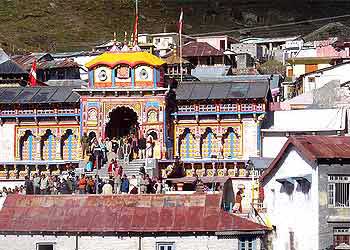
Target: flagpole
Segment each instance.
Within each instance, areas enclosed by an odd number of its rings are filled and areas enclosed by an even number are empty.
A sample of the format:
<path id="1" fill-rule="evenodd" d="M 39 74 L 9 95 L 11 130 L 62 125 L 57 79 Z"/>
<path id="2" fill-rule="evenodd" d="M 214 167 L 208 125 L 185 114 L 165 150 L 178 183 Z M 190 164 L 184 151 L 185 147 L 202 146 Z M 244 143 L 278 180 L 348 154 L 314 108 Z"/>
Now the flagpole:
<path id="1" fill-rule="evenodd" d="M 138 14 L 138 0 L 136 0 L 135 6 L 135 10 L 137 16 Z"/>
<path id="2" fill-rule="evenodd" d="M 181 9 L 180 23 L 179 26 L 180 26 L 179 31 L 179 38 L 180 54 L 180 82 L 184 81 L 183 80 L 183 73 L 182 56 L 182 36 L 183 20 L 183 10 Z"/>

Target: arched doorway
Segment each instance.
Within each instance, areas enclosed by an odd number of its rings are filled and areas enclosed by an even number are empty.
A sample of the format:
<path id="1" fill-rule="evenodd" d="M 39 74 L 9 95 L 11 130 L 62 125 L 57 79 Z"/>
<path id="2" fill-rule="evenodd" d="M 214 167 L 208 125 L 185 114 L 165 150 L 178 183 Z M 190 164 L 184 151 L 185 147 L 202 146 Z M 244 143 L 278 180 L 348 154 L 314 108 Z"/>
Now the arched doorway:
<path id="1" fill-rule="evenodd" d="M 132 109 L 128 107 L 122 106 L 123 107 L 118 107 L 111 112 L 109 114 L 109 119 L 110 119 L 106 126 L 105 131 L 105 136 L 109 138 L 113 138 L 114 137 L 118 138 L 129 135 L 130 134 L 136 134 L 138 130 L 138 120 L 137 113 Z"/>
<path id="2" fill-rule="evenodd" d="M 19 156 L 20 160 L 34 160 L 35 150 L 35 145 L 34 136 L 31 130 L 26 130 L 23 136 L 20 137 L 19 144 Z"/>
<path id="3" fill-rule="evenodd" d="M 54 160 L 55 158 L 56 151 L 56 147 L 54 135 L 53 135 L 51 130 L 49 129 L 48 128 L 45 132 L 45 134 L 41 136 L 40 143 L 40 156 L 41 160 Z"/>

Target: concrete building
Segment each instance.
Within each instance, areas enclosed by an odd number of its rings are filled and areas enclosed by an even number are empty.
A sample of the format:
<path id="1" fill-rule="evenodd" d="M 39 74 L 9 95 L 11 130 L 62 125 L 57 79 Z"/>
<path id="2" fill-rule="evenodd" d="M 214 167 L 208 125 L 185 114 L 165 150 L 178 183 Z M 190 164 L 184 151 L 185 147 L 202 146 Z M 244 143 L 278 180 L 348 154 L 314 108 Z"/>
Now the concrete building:
<path id="1" fill-rule="evenodd" d="M 255 58 L 261 61 L 263 56 L 263 51 L 262 46 L 257 44 L 243 43 L 234 43 L 236 44 L 231 44 L 231 51 L 235 53 L 236 54 L 240 54 L 245 53 L 249 54 L 252 58 Z"/>
<path id="2" fill-rule="evenodd" d="M 225 35 L 221 35 L 217 36 L 207 36 L 195 37 L 196 41 L 199 42 L 205 42 L 209 44 L 218 50 L 222 51 L 229 50 L 232 46 L 233 45 L 238 43 L 239 41 L 232 37 Z"/>
<path id="3" fill-rule="evenodd" d="M 211 250 L 218 249 L 227 250 L 268 249 L 267 236 L 269 229 L 265 226 L 222 210 L 222 203 L 228 201 L 220 194 L 207 195 L 202 193 L 196 193 L 189 195 L 105 195 L 97 196 L 93 195 L 77 196 L 66 195 L 52 196 L 8 195 L 0 212 L 0 250 L 34 249 L 39 250 L 87 250 L 124 249 L 165 250 L 186 249 Z"/>
<path id="4" fill-rule="evenodd" d="M 173 33 L 167 33 L 145 34 L 139 34 L 138 37 L 138 42 L 141 44 L 145 44 L 150 43 L 154 45 L 156 54 L 162 57 L 164 56 L 173 49 L 177 47 L 179 47 L 179 33 L 171 32 Z M 190 36 L 182 34 L 182 43 L 185 44 L 191 41 L 195 41 L 196 39 Z"/>
<path id="5" fill-rule="evenodd" d="M 269 114 L 263 124 L 261 129 L 262 135 L 262 157 L 276 157 L 283 145 L 288 139 L 290 136 L 297 135 L 345 135 L 347 132 L 347 114 L 345 109 L 308 109 L 304 110 L 277 111 Z"/>
<path id="6" fill-rule="evenodd" d="M 348 73 L 350 70 L 350 61 L 338 64 L 311 72 L 303 74 L 298 78 L 297 82 L 302 90 L 303 94 L 322 87 L 331 81 L 339 81 L 341 84 L 350 81 L 350 77 Z"/>
<path id="7" fill-rule="evenodd" d="M 350 153 L 349 149 L 350 143 L 350 137 L 314 136 L 304 136 L 296 137 L 292 136 L 287 141 L 275 159 L 263 174 L 260 179 L 265 195 L 264 206 L 267 210 L 267 214 L 271 224 L 274 228 L 273 249 L 311 250 L 344 249 L 338 246 L 342 244 L 349 247 L 350 241 L 350 236 L 349 232 L 350 224 L 349 206 L 350 202 Z"/>
<path id="8" fill-rule="evenodd" d="M 242 39 L 239 41 L 244 44 L 255 44 L 261 46 L 262 50 L 262 60 L 266 61 L 272 59 L 282 62 L 284 61 L 283 51 L 286 45 L 286 42 L 290 41 L 294 41 L 300 38 L 298 37 L 300 36 L 294 36 L 290 37 L 286 37 L 266 38 L 260 38 L 254 37 Z"/>

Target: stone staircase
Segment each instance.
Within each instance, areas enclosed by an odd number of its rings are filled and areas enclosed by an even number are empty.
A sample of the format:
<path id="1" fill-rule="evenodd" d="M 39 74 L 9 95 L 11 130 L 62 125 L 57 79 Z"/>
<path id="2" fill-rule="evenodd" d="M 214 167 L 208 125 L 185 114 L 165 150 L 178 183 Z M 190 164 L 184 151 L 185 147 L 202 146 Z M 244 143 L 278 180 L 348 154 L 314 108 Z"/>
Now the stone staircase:
<path id="1" fill-rule="evenodd" d="M 129 177 L 133 176 L 131 175 L 139 176 L 139 171 L 142 166 L 145 166 L 146 173 L 152 176 L 156 175 L 157 171 L 156 170 L 156 164 L 155 160 L 149 158 L 147 164 L 145 159 L 136 159 L 127 163 L 122 160 L 118 160 L 118 164 L 122 166 L 123 168 L 124 173 Z M 98 170 L 98 175 L 102 178 L 108 178 L 108 164 L 106 164 Z M 84 170 L 86 162 L 82 160 L 79 163 L 79 167 L 75 169 L 75 174 L 79 176 L 83 173 L 84 173 Z M 97 172 L 95 168 L 92 172 L 86 173 L 86 174 L 90 176 L 92 175 L 95 176 Z"/>
<path id="2" fill-rule="evenodd" d="M 145 160 L 143 159 L 137 159 L 133 160 L 128 163 L 126 163 L 122 160 L 118 161 L 118 165 L 119 163 L 123 168 L 124 173 L 129 177 L 133 175 L 138 176 L 139 176 L 139 171 L 142 166 L 144 166 L 145 162 Z"/>

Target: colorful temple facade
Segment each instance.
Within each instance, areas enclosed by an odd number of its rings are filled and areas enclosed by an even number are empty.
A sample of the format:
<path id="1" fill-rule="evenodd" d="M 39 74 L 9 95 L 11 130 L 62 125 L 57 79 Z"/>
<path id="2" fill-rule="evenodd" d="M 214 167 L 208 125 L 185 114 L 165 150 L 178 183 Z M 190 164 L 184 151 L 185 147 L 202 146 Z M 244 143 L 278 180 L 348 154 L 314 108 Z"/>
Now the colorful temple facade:
<path id="1" fill-rule="evenodd" d="M 26 87 L 0 88 L 0 143 L 5 147 L 0 153 L 0 178 L 21 178 L 29 171 L 59 171 L 62 166 L 68 163 L 78 164 L 82 157 L 80 139 L 83 133 L 100 138 L 117 138 L 132 133 L 139 137 L 151 138 L 154 143 L 153 158 L 158 160 L 159 174 L 166 178 L 169 172 L 169 166 L 179 161 L 184 168 L 186 177 L 207 176 L 250 178 L 253 170 L 247 170 L 247 162 L 250 157 L 260 156 L 261 150 L 260 125 L 265 115 L 271 97 L 268 80 L 245 81 L 183 82 L 176 86 L 173 82 L 165 80 L 166 62 L 147 52 L 129 50 L 123 47 L 122 51 L 107 52 L 98 56 L 87 64 L 89 79 L 88 87 L 76 89 L 72 87 Z"/>
<path id="2" fill-rule="evenodd" d="M 24 177 L 28 172 L 55 171 L 59 171 L 61 166 L 69 162 L 77 164 L 80 154 L 80 128 L 79 124 L 80 116 L 80 112 L 79 95 L 72 91 L 74 89 L 67 87 L 9 87 L 0 89 L 0 143 L 2 146 L 0 153 L 0 178 L 17 178 Z"/>
<path id="3" fill-rule="evenodd" d="M 82 114 L 81 127 L 84 132 L 91 135 L 96 135 L 101 138 L 109 138 L 126 136 L 130 132 L 130 128 L 135 131 L 138 137 L 144 136 L 146 138 L 151 136 L 154 143 L 154 158 L 159 159 L 165 158 L 166 150 L 165 145 L 170 126 L 170 111 L 175 108 L 168 104 L 169 91 L 164 79 L 164 70 L 165 62 L 159 58 L 147 52 L 133 51 L 126 52 L 107 52 L 96 58 L 86 65 L 89 70 L 89 88 L 77 90 L 81 97 L 81 104 Z"/>

